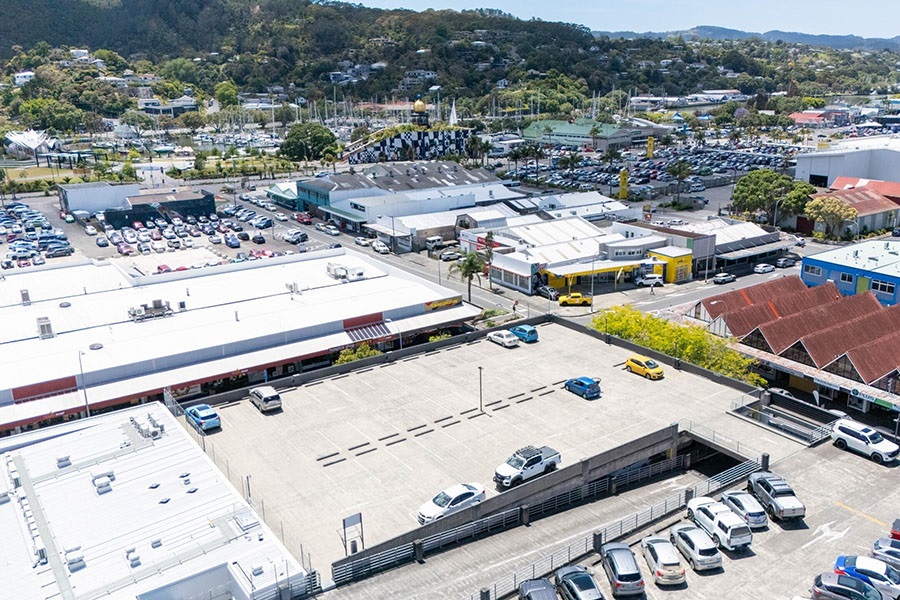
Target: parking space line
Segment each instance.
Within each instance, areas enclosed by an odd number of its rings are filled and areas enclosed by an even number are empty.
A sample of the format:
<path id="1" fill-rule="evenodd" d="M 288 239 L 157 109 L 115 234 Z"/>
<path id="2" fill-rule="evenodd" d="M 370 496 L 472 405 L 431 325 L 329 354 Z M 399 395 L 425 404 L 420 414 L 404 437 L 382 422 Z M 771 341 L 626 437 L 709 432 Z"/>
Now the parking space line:
<path id="1" fill-rule="evenodd" d="M 839 501 L 835 501 L 835 505 L 846 510 L 847 511 L 864 518 L 882 527 L 887 527 L 888 523 L 867 514 L 851 507 Z"/>
<path id="2" fill-rule="evenodd" d="M 396 440 L 393 440 L 384 445 L 389 446 L 390 446 L 398 444 L 407 440 L 407 438 L 400 438 Z"/>
<path id="3" fill-rule="evenodd" d="M 449 415 L 449 416 L 438 418 L 440 419 L 435 419 L 434 422 L 436 424 L 453 418 L 453 415 Z"/>
<path id="4" fill-rule="evenodd" d="M 399 433 L 396 433 L 396 432 L 380 438 L 378 438 L 378 441 L 384 441 L 393 437 L 399 436 Z"/>
<path id="5" fill-rule="evenodd" d="M 533 396 L 527 396 L 516 401 L 516 403 L 522 403 L 530 400 L 533 399 Z"/>
<path id="6" fill-rule="evenodd" d="M 316 461 L 320 461 L 328 459 L 336 456 L 340 454 L 340 451 L 336 451 L 328 454 L 324 454 L 319 456 L 316 460 Z"/>
<path id="7" fill-rule="evenodd" d="M 323 467 L 327 467 L 346 461 L 346 457 L 343 457 L 337 460 L 325 463 L 323 463 Z"/>
<path id="8" fill-rule="evenodd" d="M 539 396 L 545 396 L 553 393 L 557 390 L 553 389 L 550 389 L 550 390 L 540 393 Z"/>
<path id="9" fill-rule="evenodd" d="M 503 404 L 505 405 L 502 405 L 492 409 L 492 411 L 496 411 L 504 409 L 509 407 L 511 405 L 507 404 Z"/>
<path id="10" fill-rule="evenodd" d="M 434 432 L 434 429 L 430 429 L 414 434 L 414 437 L 418 437 L 426 435 L 432 432 Z"/>
<path id="11" fill-rule="evenodd" d="M 465 410 L 460 412 L 460 415 L 465 415 L 472 412 L 480 410 L 476 407 L 474 408 L 467 409 Z"/>
<path id="12" fill-rule="evenodd" d="M 446 428 L 454 425 L 457 424 L 461 423 L 461 420 L 456 420 L 442 425 L 442 428 Z"/>
<path id="13" fill-rule="evenodd" d="M 377 450 L 377 447 L 373 447 L 365 450 L 361 452 L 356 454 L 357 457 L 373 452 Z"/>
<path id="14" fill-rule="evenodd" d="M 361 448 L 365 446 L 370 445 L 370 442 L 367 441 L 350 447 L 346 450 L 351 451 Z"/>
<path id="15" fill-rule="evenodd" d="M 422 424 L 407 429 L 407 432 L 411 432 L 426 427 L 426 424 Z"/>

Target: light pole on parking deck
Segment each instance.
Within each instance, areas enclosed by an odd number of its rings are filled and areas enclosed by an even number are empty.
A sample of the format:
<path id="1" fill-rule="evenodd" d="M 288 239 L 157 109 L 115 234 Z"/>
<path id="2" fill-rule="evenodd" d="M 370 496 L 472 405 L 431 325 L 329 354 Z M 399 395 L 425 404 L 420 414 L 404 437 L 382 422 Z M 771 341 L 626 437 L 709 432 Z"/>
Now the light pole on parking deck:
<path id="1" fill-rule="evenodd" d="M 484 412 L 483 407 L 483 386 L 482 381 L 483 367 L 478 365 L 479 377 L 479 409 L 482 414 Z"/>

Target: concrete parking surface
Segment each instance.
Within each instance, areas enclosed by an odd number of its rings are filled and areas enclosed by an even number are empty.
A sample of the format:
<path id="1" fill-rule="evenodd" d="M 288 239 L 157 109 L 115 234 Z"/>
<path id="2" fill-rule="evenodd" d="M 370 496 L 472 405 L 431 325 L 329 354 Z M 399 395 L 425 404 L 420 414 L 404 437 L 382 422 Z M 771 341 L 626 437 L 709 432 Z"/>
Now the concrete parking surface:
<path id="1" fill-rule="evenodd" d="M 253 496 L 274 530 L 284 530 L 289 549 L 309 553 L 319 570 L 345 555 L 339 534 L 342 518 L 362 512 L 367 547 L 416 527 L 415 514 L 419 506 L 443 488 L 459 482 L 479 482 L 495 495 L 491 479 L 495 467 L 515 449 L 528 444 L 549 444 L 560 451 L 566 465 L 687 418 L 709 424 L 724 440 L 743 440 L 744 445 L 781 458 L 801 449 L 801 445 L 725 414 L 740 392 L 671 368 L 662 381 L 649 381 L 623 370 L 629 352 L 557 325 L 540 326 L 540 342 L 508 350 L 484 340 L 310 384 L 283 394 L 283 412 L 263 415 L 246 401 L 220 409 L 224 427 L 206 438 L 206 450 L 233 476 L 251 475 Z M 603 395 L 599 400 L 587 401 L 561 389 L 565 379 L 585 375 L 602 378 Z M 485 413 L 478 407 L 480 386 Z"/>

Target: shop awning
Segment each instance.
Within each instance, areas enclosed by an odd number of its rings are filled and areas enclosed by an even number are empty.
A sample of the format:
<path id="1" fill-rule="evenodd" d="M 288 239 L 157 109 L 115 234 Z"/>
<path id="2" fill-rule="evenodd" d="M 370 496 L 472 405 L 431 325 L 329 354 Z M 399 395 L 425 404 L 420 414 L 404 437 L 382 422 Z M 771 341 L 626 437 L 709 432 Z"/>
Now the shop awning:
<path id="1" fill-rule="evenodd" d="M 716 255 L 716 258 L 720 260 L 738 260 L 790 248 L 797 244 L 792 240 L 790 241 L 780 241 L 736 250 Z"/>

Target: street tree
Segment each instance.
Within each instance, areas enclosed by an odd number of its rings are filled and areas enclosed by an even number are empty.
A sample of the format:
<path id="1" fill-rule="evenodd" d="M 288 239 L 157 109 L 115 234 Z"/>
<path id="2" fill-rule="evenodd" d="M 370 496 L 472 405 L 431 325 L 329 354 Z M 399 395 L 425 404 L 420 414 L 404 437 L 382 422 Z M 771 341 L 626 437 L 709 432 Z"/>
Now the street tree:
<path id="1" fill-rule="evenodd" d="M 335 145 L 336 139 L 333 133 L 327 128 L 317 123 L 308 122 L 292 125 L 280 148 L 281 154 L 294 160 L 320 160 L 328 150 L 335 152 Z"/>
<path id="2" fill-rule="evenodd" d="M 459 274 L 460 279 L 467 281 L 468 302 L 472 302 L 472 280 L 477 277 L 480 284 L 480 277 L 484 270 L 485 264 L 482 258 L 476 252 L 467 252 L 460 261 L 452 263 L 447 273 L 451 276 L 455 273 Z"/>
<path id="3" fill-rule="evenodd" d="M 856 209 L 846 204 L 837 198 L 824 196 L 812 199 L 805 205 L 805 216 L 814 221 L 824 223 L 826 236 L 836 233 L 844 222 L 852 221 L 857 218 L 858 213 Z"/>
<path id="4" fill-rule="evenodd" d="M 733 197 L 733 205 L 736 212 L 756 213 L 763 210 L 767 216 L 767 222 L 772 225 L 776 225 L 775 220 L 793 214 L 802 214 L 810 193 L 815 193 L 815 188 L 809 184 L 802 182 L 794 182 L 790 177 L 768 169 L 760 169 L 751 172 L 739 179 L 734 188 Z"/>

